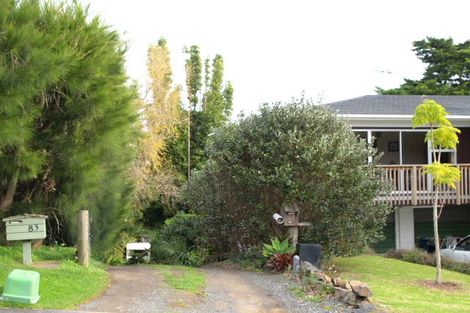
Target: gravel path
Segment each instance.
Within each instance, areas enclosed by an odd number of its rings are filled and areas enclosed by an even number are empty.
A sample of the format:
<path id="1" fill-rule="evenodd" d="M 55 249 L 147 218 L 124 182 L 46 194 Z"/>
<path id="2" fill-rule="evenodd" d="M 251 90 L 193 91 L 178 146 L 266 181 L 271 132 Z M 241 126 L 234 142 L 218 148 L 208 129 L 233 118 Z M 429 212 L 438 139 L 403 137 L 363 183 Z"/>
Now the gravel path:
<path id="1" fill-rule="evenodd" d="M 323 313 L 330 312 L 334 313 L 351 312 L 350 308 L 331 300 L 320 303 L 305 302 L 294 297 L 289 290 L 295 283 L 282 274 L 268 274 L 224 269 L 216 267 L 206 267 L 202 269 L 207 275 L 207 283 L 206 294 L 198 296 L 187 292 L 170 288 L 165 282 L 162 275 L 153 267 L 141 265 L 135 266 L 110 267 L 111 282 L 110 287 L 98 298 L 80 307 L 80 311 L 38 310 L 19 310 L 7 309 L 0 312 L 45 313 L 89 313 L 93 312 L 134 313 Z"/>
<path id="2" fill-rule="evenodd" d="M 247 281 L 254 285 L 258 288 L 262 288 L 271 292 L 272 296 L 279 300 L 285 307 L 289 308 L 288 312 L 295 313 L 325 313 L 329 312 L 333 313 L 348 312 L 354 312 L 349 307 L 331 299 L 325 300 L 319 303 L 315 303 L 308 301 L 303 301 L 294 296 L 290 291 L 291 287 L 297 286 L 295 282 L 285 275 L 281 274 L 272 274 L 248 272 L 240 272 L 241 276 Z"/>
<path id="3" fill-rule="evenodd" d="M 295 283 L 289 279 L 286 275 L 278 274 L 271 274 L 241 271 L 228 270 L 210 267 L 203 268 L 207 275 L 208 284 L 206 301 L 202 306 L 193 308 L 182 312 L 187 313 L 211 312 L 236 313 L 302 313 L 351 312 L 347 307 L 337 302 L 328 300 L 321 303 L 314 303 L 300 300 L 291 294 L 290 289 Z"/>

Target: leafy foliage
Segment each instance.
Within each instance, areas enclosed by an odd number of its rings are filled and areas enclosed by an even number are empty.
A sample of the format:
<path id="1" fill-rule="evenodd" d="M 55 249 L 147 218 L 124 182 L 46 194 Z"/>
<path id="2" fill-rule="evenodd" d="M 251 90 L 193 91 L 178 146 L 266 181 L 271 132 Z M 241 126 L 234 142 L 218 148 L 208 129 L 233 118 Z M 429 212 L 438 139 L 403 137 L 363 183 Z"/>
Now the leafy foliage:
<path id="1" fill-rule="evenodd" d="M 271 268 L 279 272 L 283 271 L 289 268 L 289 267 L 292 263 L 292 259 L 293 255 L 289 253 L 277 253 L 270 257 L 267 263 L 266 262 L 266 267 Z"/>
<path id="2" fill-rule="evenodd" d="M 282 271 L 286 269 L 291 263 L 292 259 L 292 255 L 295 251 L 295 246 L 291 245 L 287 239 L 281 241 L 277 238 L 273 238 L 275 239 L 271 239 L 271 244 L 263 244 L 264 248 L 263 249 L 263 255 L 269 259 L 266 266 L 271 267 L 277 271 Z"/>
<path id="3" fill-rule="evenodd" d="M 412 119 L 412 124 L 414 127 L 418 127 L 432 125 L 436 126 L 443 125 L 448 125 L 449 123 L 446 117 L 448 113 L 443 106 L 439 104 L 435 101 L 431 99 L 425 99 L 422 103 L 417 106 L 415 110 L 415 114 Z"/>
<path id="4" fill-rule="evenodd" d="M 233 87 L 230 81 L 224 84 L 223 77 L 224 65 L 222 55 L 215 55 L 211 66 L 208 58 L 204 63 L 204 72 L 200 55 L 199 47 L 194 45 L 184 50 L 188 55 L 185 66 L 186 70 L 186 77 L 187 97 L 189 104 L 188 108 L 181 109 L 186 121 L 178 126 L 178 135 L 171 140 L 167 148 L 167 154 L 176 170 L 178 171 L 180 178 L 188 177 L 188 165 L 193 170 L 201 169 L 207 159 L 206 146 L 208 137 L 214 129 L 225 123 L 230 116 L 232 109 Z M 190 159 L 188 164 L 188 137 L 189 135 L 189 157 Z M 204 84 L 202 81 L 204 75 Z"/>
<path id="5" fill-rule="evenodd" d="M 195 173 L 184 191 L 184 196 L 189 207 L 201 215 L 207 227 L 206 234 L 210 250 L 214 253 L 245 250 L 248 246 L 255 246 L 267 241 L 272 236 L 282 236 L 284 230 L 272 221 L 271 214 L 282 209 L 285 203 L 294 202 L 301 208 L 301 220 L 313 222 L 311 227 L 302 229 L 301 237 L 304 241 L 321 243 L 327 254 L 336 255 L 355 254 L 368 243 L 380 238 L 381 229 L 390 210 L 386 207 L 374 204 L 374 197 L 384 188 L 376 177 L 377 171 L 374 167 L 365 165 L 365 161 L 374 151 L 363 142 L 359 142 L 347 125 L 325 109 L 302 99 L 286 104 L 263 105 L 258 114 L 240 118 L 237 122 L 222 127 L 215 131 L 208 146 L 209 159 L 204 169 Z"/>
<path id="6" fill-rule="evenodd" d="M 82 209 L 90 209 L 93 248 L 95 253 L 101 255 L 115 243 L 117 237 L 129 220 L 132 185 L 127 173 L 135 152 L 133 140 L 139 134 L 136 127 L 137 111 L 134 105 L 135 89 L 128 86 L 124 66 L 125 47 L 118 34 L 102 24 L 98 18 L 90 19 L 86 11 L 77 2 L 56 4 L 31 0 L 21 1 L 6 0 L 2 2 L 0 13 L 0 46 L 0 125 L 0 199 L 1 215 L 7 215 L 22 212 L 37 212 L 54 215 L 60 223 L 57 231 L 61 240 L 73 244 L 77 212 Z"/>
<path id="7" fill-rule="evenodd" d="M 423 166 L 425 170 L 424 173 L 432 175 L 434 185 L 438 186 L 442 185 L 446 185 L 454 189 L 456 188 L 456 184 L 460 178 L 460 170 L 452 164 L 443 164 L 436 161 L 431 164 Z"/>
<path id="8" fill-rule="evenodd" d="M 415 114 L 412 119 L 412 123 L 413 127 L 429 127 L 430 129 L 426 135 L 425 140 L 431 143 L 433 149 L 456 149 L 456 147 L 459 142 L 457 134 L 461 131 L 453 127 L 451 123 L 446 117 L 447 113 L 444 107 L 432 99 L 425 99 L 416 109 Z M 434 160 L 433 163 L 425 166 L 426 173 L 432 174 L 433 180 L 435 185 L 447 185 L 455 189 L 455 184 L 460 180 L 460 170 L 450 164 L 440 164 L 440 153 L 434 153 L 433 156 Z"/>
<path id="9" fill-rule="evenodd" d="M 263 249 L 263 256 L 268 257 L 268 258 L 273 256 L 276 254 L 291 254 L 295 252 L 295 246 L 291 245 L 288 240 L 288 239 L 281 241 L 277 238 L 273 238 L 275 239 L 271 239 L 271 244 L 263 244 L 264 248 Z"/>
<path id="10" fill-rule="evenodd" d="M 143 99 L 138 101 L 141 118 L 142 135 L 138 143 L 138 155 L 131 170 L 131 176 L 136 185 L 133 203 L 137 216 L 154 201 L 171 202 L 171 198 L 178 192 L 178 180 L 166 155 L 166 148 L 169 142 L 178 136 L 178 129 L 183 122 L 181 107 L 181 86 L 172 87 L 172 71 L 170 61 L 170 55 L 165 39 L 160 39 L 157 44 L 149 47 L 148 52 L 148 72 L 150 79 L 149 88 L 151 99 Z"/>
<path id="11" fill-rule="evenodd" d="M 200 226 L 200 220 L 197 215 L 186 213 L 181 212 L 166 220 L 158 235 L 152 242 L 152 255 L 157 261 L 190 266 L 201 266 L 207 256 L 207 252 L 202 248 L 200 244 L 204 239 L 204 235 L 203 230 Z"/>
<path id="12" fill-rule="evenodd" d="M 414 42 L 413 44 L 416 55 L 427 66 L 422 79 L 418 80 L 405 79 L 405 82 L 398 88 L 386 90 L 377 87 L 377 90 L 380 94 L 417 95 L 470 95 L 470 64 L 468 60 L 470 59 L 470 40 L 459 44 L 455 44 L 452 38 L 445 39 L 439 38 L 427 37 L 426 39 Z"/>

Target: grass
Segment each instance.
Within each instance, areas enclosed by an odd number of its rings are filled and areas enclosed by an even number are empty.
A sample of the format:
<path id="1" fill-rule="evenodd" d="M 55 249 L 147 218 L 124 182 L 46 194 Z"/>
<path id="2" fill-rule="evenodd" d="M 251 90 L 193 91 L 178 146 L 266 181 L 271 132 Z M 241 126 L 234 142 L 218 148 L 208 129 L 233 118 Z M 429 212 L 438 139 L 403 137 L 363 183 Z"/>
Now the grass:
<path id="1" fill-rule="evenodd" d="M 305 301 L 313 302 L 314 303 L 318 303 L 322 301 L 322 297 L 319 295 L 313 294 L 309 294 L 305 289 L 303 286 L 291 286 L 290 289 L 291 293 L 296 297 Z"/>
<path id="2" fill-rule="evenodd" d="M 72 309 L 92 298 L 97 296 L 107 287 L 109 280 L 105 266 L 101 263 L 92 261 L 88 268 L 84 268 L 75 262 L 75 249 L 62 247 L 44 247 L 33 251 L 33 266 L 26 266 L 22 264 L 22 246 L 4 247 L 0 245 L 0 291 L 2 291 L 8 275 L 13 269 L 23 269 L 36 271 L 40 273 L 40 299 L 38 303 L 33 305 L 18 304 L 6 302 L 0 302 L 0 307 L 31 308 Z M 45 264 L 57 266 L 50 268 L 39 268 Z M 56 264 L 51 261 L 58 261 Z"/>
<path id="3" fill-rule="evenodd" d="M 195 268 L 182 266 L 170 265 L 155 265 L 156 269 L 160 271 L 163 275 L 166 283 L 171 287 L 175 289 L 184 290 L 197 295 L 203 294 L 206 286 L 206 276 L 202 271 Z"/>
<path id="4" fill-rule="evenodd" d="M 459 284 L 456 290 L 445 290 L 432 288 L 424 286 L 423 281 L 428 280 L 433 280 L 435 276 L 435 268 L 428 266 L 415 264 L 372 255 L 365 255 L 356 257 L 334 259 L 335 266 L 339 273 L 333 275 L 348 279 L 358 279 L 368 284 L 373 292 L 372 300 L 386 306 L 392 312 L 434 313 L 441 312 L 470 312 L 470 275 L 443 270 L 443 281 L 448 281 Z"/>

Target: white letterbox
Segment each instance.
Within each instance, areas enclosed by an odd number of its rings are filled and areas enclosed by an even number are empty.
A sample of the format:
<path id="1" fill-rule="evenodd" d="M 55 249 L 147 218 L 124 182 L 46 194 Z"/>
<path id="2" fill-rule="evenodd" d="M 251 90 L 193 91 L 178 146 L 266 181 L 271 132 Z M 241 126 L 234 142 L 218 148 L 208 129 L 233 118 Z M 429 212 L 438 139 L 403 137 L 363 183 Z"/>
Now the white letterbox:
<path id="1" fill-rule="evenodd" d="M 47 216 L 43 215 L 33 214 L 29 214 L 25 215 L 19 215 L 6 218 L 3 219 L 6 225 L 6 236 L 7 241 L 12 241 L 21 240 L 26 241 L 38 239 L 44 239 L 46 236 L 46 228 L 45 221 Z"/>

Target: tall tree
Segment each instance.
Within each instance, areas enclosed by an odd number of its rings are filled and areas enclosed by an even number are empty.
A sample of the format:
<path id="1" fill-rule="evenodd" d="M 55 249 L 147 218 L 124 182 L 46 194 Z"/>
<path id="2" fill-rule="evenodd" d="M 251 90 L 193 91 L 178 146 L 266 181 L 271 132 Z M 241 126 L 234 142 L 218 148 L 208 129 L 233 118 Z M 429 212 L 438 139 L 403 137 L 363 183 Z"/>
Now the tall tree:
<path id="1" fill-rule="evenodd" d="M 82 209 L 89 209 L 93 220 L 91 227 L 94 251 L 100 254 L 112 246 L 116 237 L 125 225 L 129 214 L 132 185 L 127 173 L 134 154 L 134 136 L 138 133 L 135 126 L 137 111 L 134 105 L 135 90 L 127 86 L 127 77 L 124 70 L 125 45 L 120 41 L 118 34 L 101 23 L 98 18 L 90 19 L 86 10 L 76 3 L 45 3 L 33 0 L 18 1 L 2 0 L 0 4 L 0 47 L 0 90 L 0 122 L 2 126 L 0 132 L 0 191 L 3 215 L 25 212 L 38 212 L 58 216 L 65 233 L 57 234 L 59 228 L 52 229 L 51 235 L 59 235 L 53 240 L 69 240 L 72 244 L 77 212 Z"/>
<path id="2" fill-rule="evenodd" d="M 426 135 L 425 140 L 430 143 L 433 150 L 432 156 L 433 163 L 425 166 L 426 173 L 431 174 L 433 180 L 434 186 L 433 217 L 433 224 L 435 245 L 436 269 L 436 283 L 441 284 L 441 269 L 440 242 L 438 227 L 438 221 L 445 203 L 443 198 L 439 204 L 440 195 L 443 186 L 448 186 L 453 189 L 456 189 L 456 184 L 460 179 L 460 170 L 451 164 L 441 164 L 441 149 L 450 149 L 455 150 L 459 141 L 457 134 L 461 132 L 454 127 L 446 117 L 448 114 L 444 108 L 440 104 L 433 100 L 428 99 L 423 101 L 423 103 L 417 106 L 415 114 L 412 120 L 413 127 L 426 127 L 430 129 Z"/>
<path id="3" fill-rule="evenodd" d="M 202 65 L 199 48 L 196 45 L 189 48 L 185 48 L 184 52 L 188 54 L 185 65 L 186 69 L 187 100 L 189 104 L 185 109 L 187 119 L 185 127 L 180 129 L 180 136 L 168 148 L 168 153 L 181 174 L 185 173 L 185 177 L 190 177 L 191 170 L 200 168 L 207 158 L 205 149 L 207 138 L 214 128 L 218 127 L 228 120 L 232 110 L 233 88 L 230 82 L 224 83 L 223 77 L 224 65 L 222 56 L 216 55 L 212 62 L 212 67 L 208 58 Z"/>
<path id="4" fill-rule="evenodd" d="M 210 119 L 213 127 L 219 126 L 228 119 L 231 113 L 232 103 L 233 89 L 229 81 L 224 89 L 223 86 L 223 77 L 224 65 L 222 55 L 216 55 L 213 61 L 212 68 L 212 74 L 209 87 L 204 98 L 203 109 Z"/>
<path id="5" fill-rule="evenodd" d="M 41 114 L 41 107 L 34 102 L 34 97 L 43 93 L 47 86 L 58 82 L 66 69 L 65 63 L 71 55 L 65 51 L 58 53 L 48 53 L 53 47 L 54 35 L 53 30 L 48 34 L 38 29 L 37 25 L 43 18 L 37 3 L 30 1 L 19 3 L 12 1 L 1 1 L 0 20 L 3 35 L 0 39 L 0 43 L 3 47 L 0 53 L 0 84 L 2 92 L 0 94 L 0 155 L 0 210 L 5 215 L 9 213 L 19 182 L 37 177 L 47 157 L 44 152 L 33 148 L 31 144 L 35 131 L 35 122 Z"/>
<path id="6" fill-rule="evenodd" d="M 138 157 L 132 169 L 132 175 L 136 184 L 136 189 L 134 206 L 140 211 L 160 195 L 170 196 L 175 193 L 176 189 L 172 172 L 167 163 L 165 154 L 167 142 L 178 134 L 178 128 L 182 122 L 181 102 L 180 98 L 181 88 L 172 86 L 172 71 L 170 61 L 170 53 L 165 39 L 160 39 L 156 45 L 152 45 L 148 51 L 148 59 L 147 63 L 148 73 L 151 79 L 149 89 L 151 93 L 151 101 L 139 100 L 142 114 L 142 136 L 139 142 L 139 152 Z"/>
<path id="7" fill-rule="evenodd" d="M 419 59 L 427 65 L 422 78 L 418 80 L 405 79 L 405 82 L 400 87 L 387 90 L 381 88 L 377 88 L 378 94 L 399 94 L 432 95 L 470 95 L 470 40 L 459 44 L 455 44 L 452 38 L 445 39 L 429 37 L 413 43 L 414 51 Z"/>
<path id="8" fill-rule="evenodd" d="M 191 134 L 192 119 L 194 119 L 194 114 L 191 113 L 195 111 L 199 102 L 199 95 L 202 85 L 202 66 L 200 54 L 198 46 L 193 45 L 189 49 L 185 48 L 184 52 L 190 56 L 186 60 L 185 66 L 186 74 L 186 83 L 188 99 L 187 120 L 187 133 L 186 131 L 187 139 L 187 179 L 190 180 L 191 170 L 191 150 L 192 146 L 191 142 L 192 138 L 194 138 Z"/>

